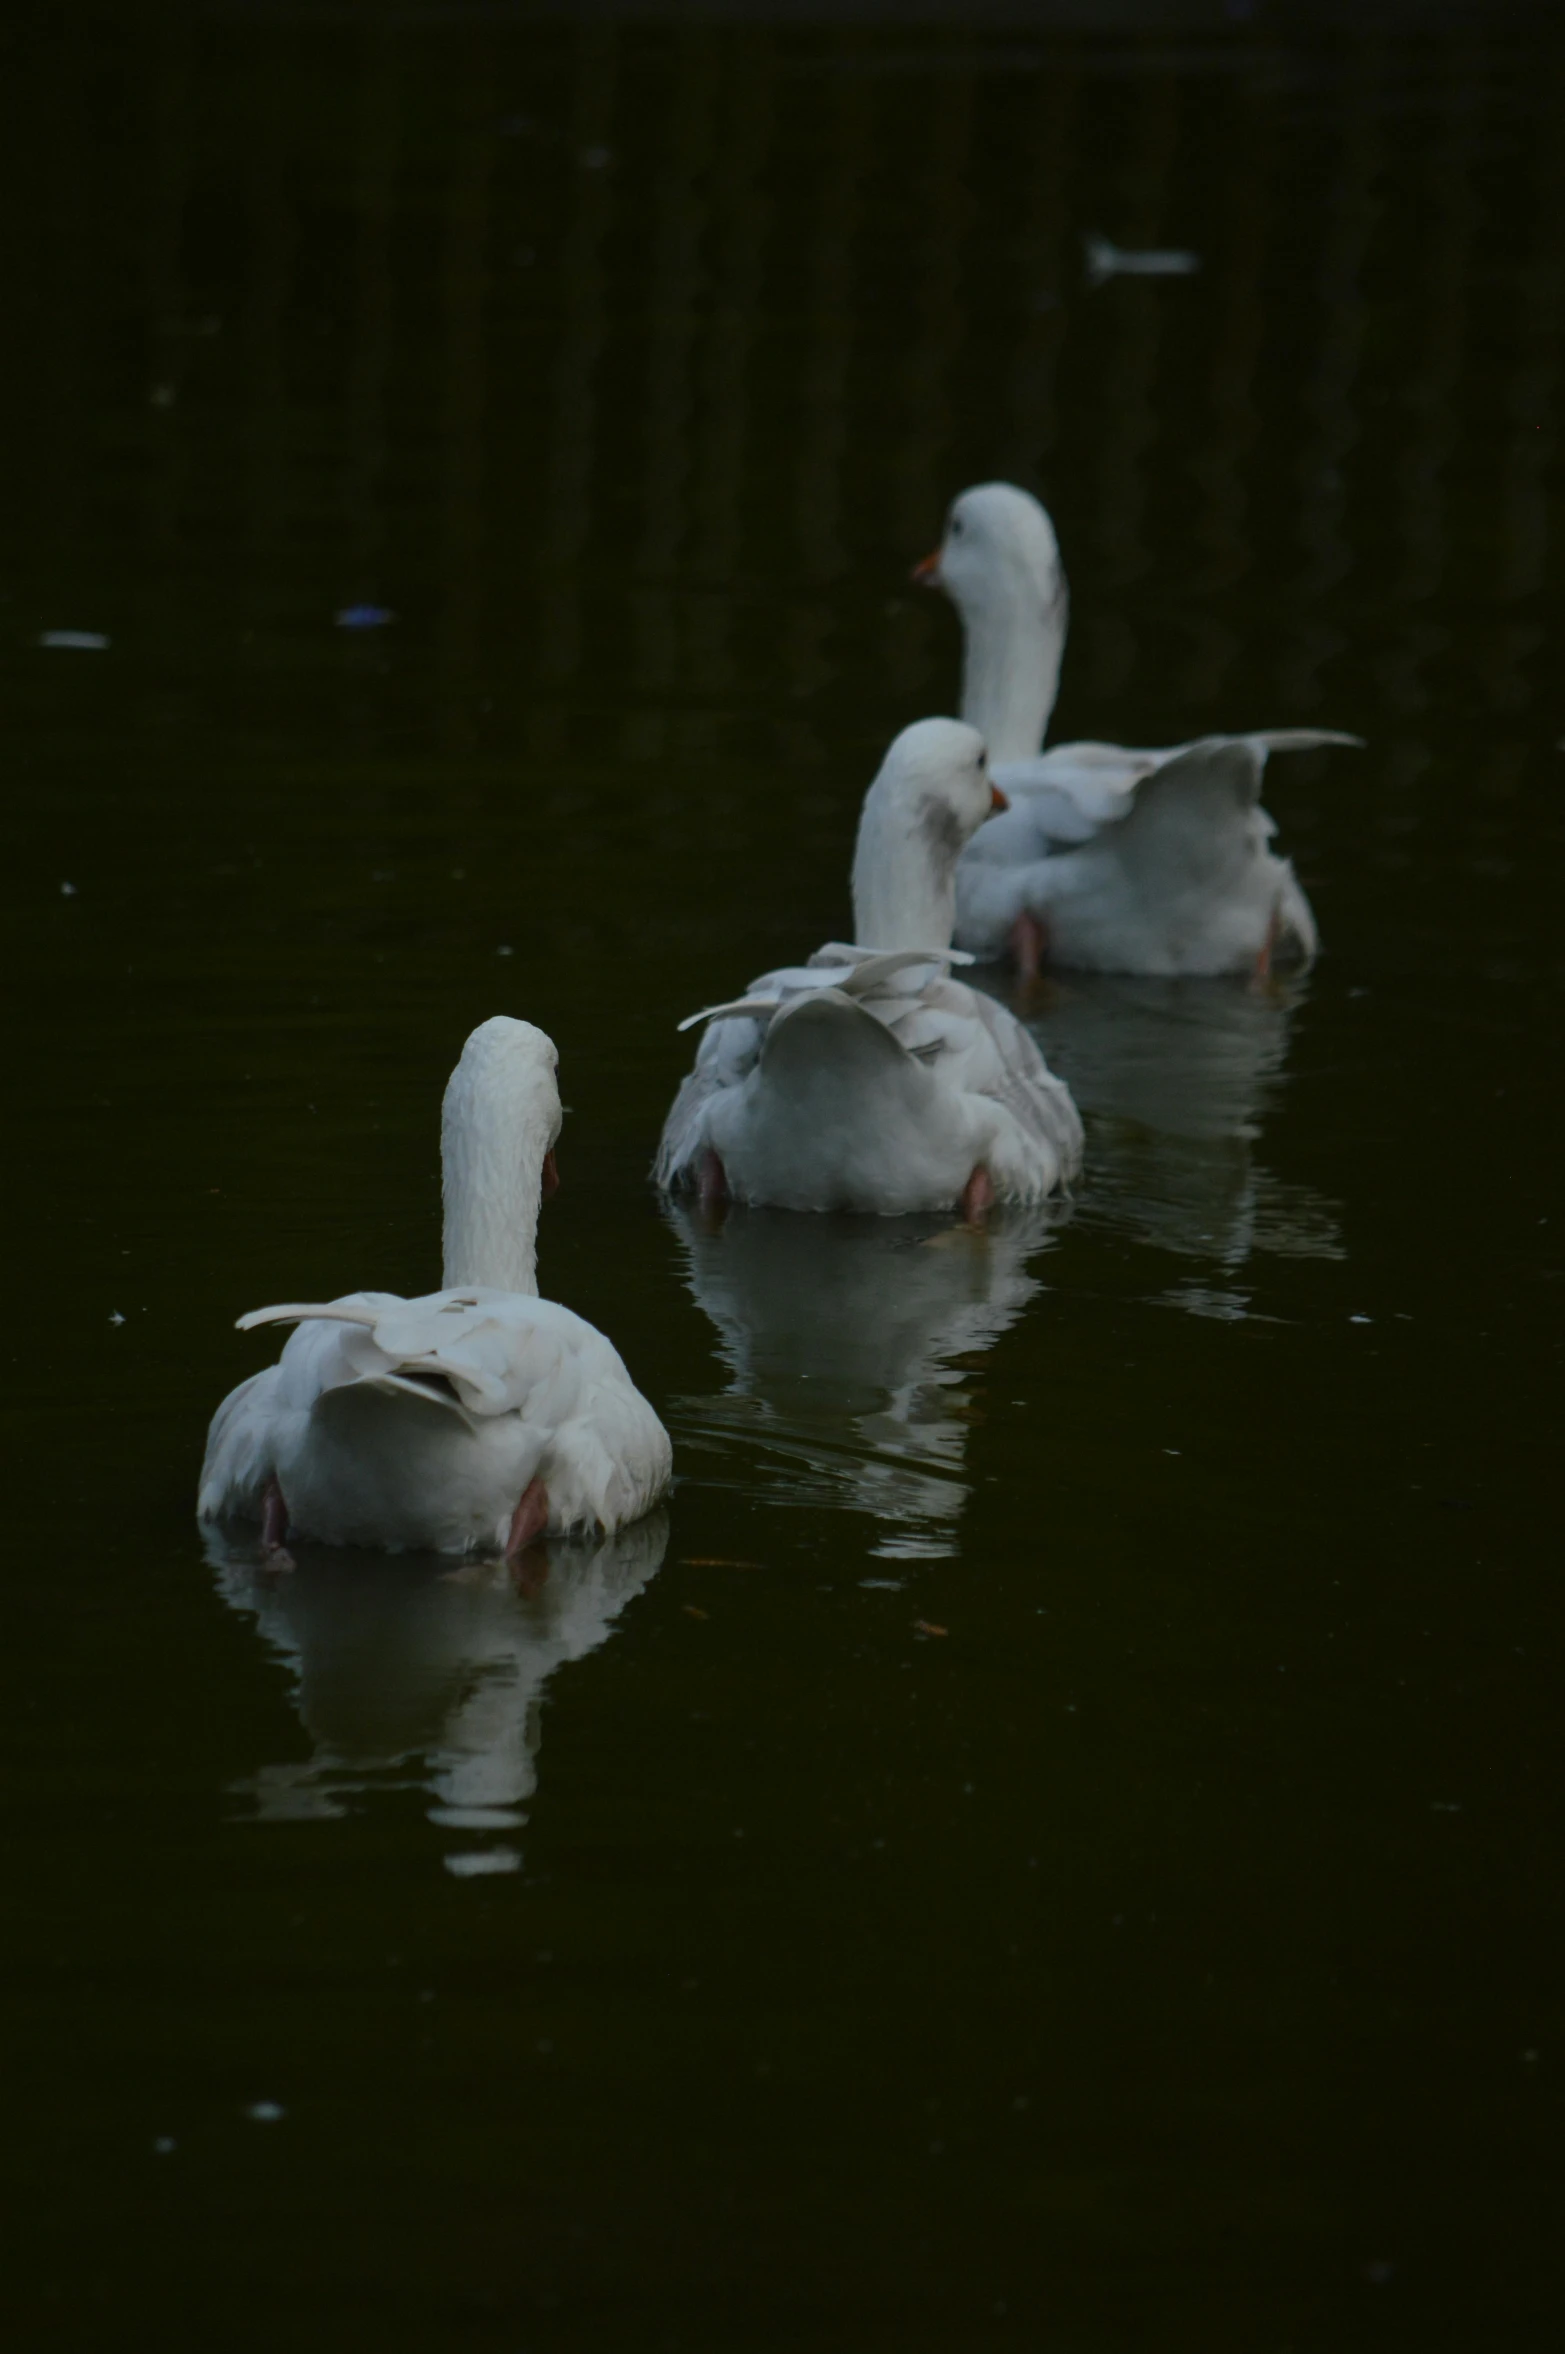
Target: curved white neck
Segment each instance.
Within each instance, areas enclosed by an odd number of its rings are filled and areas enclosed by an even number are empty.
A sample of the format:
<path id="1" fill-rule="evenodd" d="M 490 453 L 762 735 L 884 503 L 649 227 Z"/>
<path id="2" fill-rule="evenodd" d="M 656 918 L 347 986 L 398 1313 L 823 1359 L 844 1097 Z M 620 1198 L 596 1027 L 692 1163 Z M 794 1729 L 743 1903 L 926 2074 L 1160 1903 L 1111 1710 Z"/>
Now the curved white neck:
<path id="1" fill-rule="evenodd" d="M 898 804 L 877 783 L 867 795 L 860 821 L 852 872 L 853 938 L 858 945 L 884 950 L 911 948 L 944 949 L 950 947 L 955 918 L 955 869 L 965 838 L 951 814 L 935 804 L 911 812 Z"/>
<path id="2" fill-rule="evenodd" d="M 463 1081 L 460 1069 L 447 1089 L 442 1121 L 443 1217 L 443 1287 L 485 1287 L 536 1297 L 536 1242 L 544 1159 L 551 1141 L 536 1104 L 497 1097 Z"/>
<path id="3" fill-rule="evenodd" d="M 961 716 L 984 736 L 992 765 L 1035 757 L 1042 748 L 1045 731 L 1056 699 L 1068 617 L 1068 597 L 1062 580 L 1052 604 L 1043 605 L 1031 590 L 1008 584 L 1010 592 L 964 608 L 964 649 Z"/>

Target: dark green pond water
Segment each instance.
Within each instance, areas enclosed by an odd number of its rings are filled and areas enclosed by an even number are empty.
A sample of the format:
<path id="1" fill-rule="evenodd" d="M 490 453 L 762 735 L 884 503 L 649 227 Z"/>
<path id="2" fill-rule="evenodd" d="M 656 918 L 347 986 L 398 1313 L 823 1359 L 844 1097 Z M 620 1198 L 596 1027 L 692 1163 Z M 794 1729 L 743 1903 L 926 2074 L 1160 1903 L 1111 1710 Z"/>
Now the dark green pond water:
<path id="1" fill-rule="evenodd" d="M 5 35 L 0 591 L 13 1311 L 5 1377 L 5 2280 L 26 2345 L 726 2354 L 1266 2354 L 1555 2345 L 1564 2229 L 1557 1122 L 1561 1006 L 1565 30 L 1550 10 L 1319 26 L 1295 9 L 1211 7 L 1160 33 L 1037 20 L 737 28 L 435 8 L 25 18 Z M 1058 731 L 1146 742 L 1260 722 L 1356 728 L 1369 750 L 1277 764 L 1266 789 L 1319 913 L 1327 954 L 1291 989 L 1061 982 L 1027 1007 L 1089 1115 L 1089 1165 L 1072 1213 L 992 1231 L 736 1215 L 716 1234 L 660 1210 L 644 1174 L 688 1049 L 675 1020 L 842 930 L 856 805 L 892 731 L 956 697 L 955 617 L 906 583 L 957 487 L 998 473 L 1049 500 L 1075 593 Z M 544 1288 L 606 1326 L 675 1433 L 679 1482 L 665 1521 L 557 1564 L 535 1600 L 442 1585 L 431 1566 L 309 1554 L 287 1582 L 206 1553 L 192 1511 L 207 1415 L 268 1348 L 232 1320 L 262 1302 L 438 1279 L 438 1098 L 467 1029 L 500 1010 L 549 1028 L 571 1111 L 541 1245 Z M 1196 277 L 1086 284 L 1083 237 L 1196 249 Z"/>

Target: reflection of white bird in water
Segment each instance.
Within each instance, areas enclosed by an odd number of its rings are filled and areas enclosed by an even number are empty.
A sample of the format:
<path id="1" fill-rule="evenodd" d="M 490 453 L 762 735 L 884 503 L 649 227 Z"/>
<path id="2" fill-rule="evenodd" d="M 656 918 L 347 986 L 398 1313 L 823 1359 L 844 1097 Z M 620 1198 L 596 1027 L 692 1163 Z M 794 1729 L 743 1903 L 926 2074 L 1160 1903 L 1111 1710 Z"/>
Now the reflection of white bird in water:
<path id="1" fill-rule="evenodd" d="M 1041 749 L 1057 690 L 1068 619 L 1068 593 L 1052 521 L 1037 500 L 1011 484 L 991 483 L 971 487 L 953 500 L 940 549 L 915 569 L 915 580 L 944 589 L 960 611 L 964 632 L 962 717 L 983 732 L 1007 810 L 968 842 L 957 868 L 955 941 L 986 960 L 1011 953 L 1025 974 L 1045 963 L 1070 969 L 1171 975 L 1267 971 L 1274 962 L 1309 962 L 1316 949 L 1315 919 L 1290 863 L 1272 851 L 1275 824 L 1258 802 L 1269 753 L 1360 741 L 1330 730 L 1254 730 L 1146 752 L 1086 741 Z"/>
<path id="2" fill-rule="evenodd" d="M 1039 1288 L 1025 1267 L 1063 1213 L 1042 1208 L 993 1211 L 984 1230 L 863 1219 L 804 1219 L 767 1210 L 731 1210 L 720 1225 L 676 1201 L 667 1211 L 686 1252 L 691 1292 L 717 1328 L 732 1384 L 722 1395 L 683 1399 L 677 1409 L 682 1442 L 694 1458 L 709 1450 L 755 1455 L 777 1475 L 769 1501 L 855 1507 L 884 1523 L 878 1554 L 904 1558 L 948 1553 L 968 1491 L 963 1475 L 975 1355 L 991 1347 Z"/>
<path id="3" fill-rule="evenodd" d="M 1166 1250 L 1215 1259 L 1232 1272 L 1257 1251 L 1299 1257 L 1339 1257 L 1342 1249 L 1332 1207 L 1308 1188 L 1281 1184 L 1256 1162 L 1254 1148 L 1263 1115 L 1281 1082 L 1293 1013 L 1304 984 L 1243 987 L 1232 982 L 1072 974 L 1050 978 L 1045 1002 L 1032 1018 L 1052 1063 L 1068 1077 L 1089 1125 L 1087 1178 L 1080 1211 Z"/>
<path id="4" fill-rule="evenodd" d="M 457 1829 L 499 1830 L 521 1823 L 519 1809 L 536 1788 L 541 1705 L 547 1681 L 560 1665 L 582 1658 L 606 1641 L 620 1613 L 660 1568 L 667 1541 L 667 1518 L 655 1512 L 612 1537 L 547 1541 L 547 1574 L 528 1576 L 525 1589 L 500 1565 L 452 1571 L 436 1559 L 302 1550 L 295 1571 L 281 1574 L 264 1563 L 256 1544 L 242 1549 L 213 1534 L 208 1543 L 224 1598 L 239 1612 L 254 1615 L 260 1632 L 294 1671 L 294 1702 L 312 1747 L 304 1761 L 266 1766 L 240 1785 L 264 1820 L 325 1819 L 344 1814 L 355 1794 L 414 1785 L 433 1796 L 432 1820 Z"/>

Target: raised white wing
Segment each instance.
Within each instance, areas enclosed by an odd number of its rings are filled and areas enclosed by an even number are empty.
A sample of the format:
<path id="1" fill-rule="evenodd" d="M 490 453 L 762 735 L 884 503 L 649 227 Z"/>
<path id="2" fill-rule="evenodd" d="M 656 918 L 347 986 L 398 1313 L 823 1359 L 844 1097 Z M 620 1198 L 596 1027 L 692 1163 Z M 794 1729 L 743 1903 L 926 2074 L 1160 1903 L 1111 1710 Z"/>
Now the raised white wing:
<path id="1" fill-rule="evenodd" d="M 1269 753 L 1362 742 L 1337 730 L 1288 729 L 1212 736 L 1162 752 L 1132 752 L 1099 745 L 1070 745 L 1000 776 L 1012 809 L 981 828 L 957 869 L 957 935 L 983 956 L 1003 953 L 1019 916 L 1029 915 L 1042 927 L 1051 959 L 1060 965 L 1151 973 L 1245 970 L 1276 939 L 1307 959 L 1315 949 L 1314 917 L 1290 867 L 1268 848 L 1275 828 L 1258 799 Z"/>
<path id="2" fill-rule="evenodd" d="M 1362 738 L 1334 730 L 1282 729 L 1206 737 L 1171 747 L 1141 750 L 1089 741 L 1060 745 L 1030 760 L 999 764 L 993 775 L 1012 806 L 980 829 L 965 855 L 966 862 L 1008 864 L 1088 842 L 1104 828 L 1128 819 L 1148 781 L 1194 753 L 1208 754 L 1224 747 L 1241 747 L 1253 758 L 1256 792 L 1270 752 L 1362 745 Z"/>

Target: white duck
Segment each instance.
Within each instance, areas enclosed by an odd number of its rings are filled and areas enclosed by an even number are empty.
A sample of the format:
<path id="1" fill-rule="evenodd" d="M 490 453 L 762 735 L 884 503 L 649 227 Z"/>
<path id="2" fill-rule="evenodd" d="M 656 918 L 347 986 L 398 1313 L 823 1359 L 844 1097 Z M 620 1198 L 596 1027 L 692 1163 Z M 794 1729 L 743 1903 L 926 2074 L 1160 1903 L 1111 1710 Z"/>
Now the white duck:
<path id="1" fill-rule="evenodd" d="M 278 1362 L 238 1386 L 217 1410 L 209 1433 L 197 1507 L 202 1521 L 261 1520 L 263 1550 L 277 1561 L 288 1530 L 323 1543 L 457 1553 L 492 1547 L 513 1563 L 544 1531 L 613 1530 L 645 1512 L 670 1485 L 671 1442 L 610 1343 L 581 1317 L 536 1295 L 535 1228 L 561 1119 L 554 1044 L 532 1024 L 496 1016 L 471 1034 L 445 1093 L 442 1122 L 445 1289 L 414 1299 L 359 1291 L 329 1303 L 268 1307 L 239 1319 L 240 1328 L 297 1322 Z"/>
<path id="2" fill-rule="evenodd" d="M 957 861 L 966 843 L 1004 798 L 992 786 L 981 736 L 960 722 L 928 719 L 897 737 L 864 801 L 852 874 L 855 946 L 829 944 L 802 966 L 765 974 L 740 999 L 690 1018 L 710 1025 L 665 1125 L 653 1176 L 662 1187 L 793 1209 L 899 1213 L 960 1208 L 974 1220 L 994 1201 L 1038 1202 L 1074 1173 L 1081 1156 L 1082 1128 L 1067 1088 L 1051 1075 L 1034 1041 L 1005 1008 L 949 977 Z"/>
<path id="3" fill-rule="evenodd" d="M 1171 748 L 1141 751 L 1087 741 L 1039 750 L 1055 700 L 1068 620 L 1068 593 L 1052 522 L 1036 498 L 1008 483 L 988 483 L 965 490 L 952 503 L 941 548 L 916 568 L 914 579 L 948 591 L 965 625 L 962 716 L 984 733 L 1010 813 L 971 845 L 958 868 L 955 938 L 985 960 L 1011 952 L 1029 977 L 1043 961 L 1079 969 L 1174 976 L 1268 970 L 1273 960 L 1311 961 L 1318 945 L 1314 917 L 1290 863 L 1271 850 L 1274 822 L 1258 803 L 1268 753 L 1362 741 L 1334 730 L 1292 729 L 1209 737 Z"/>

